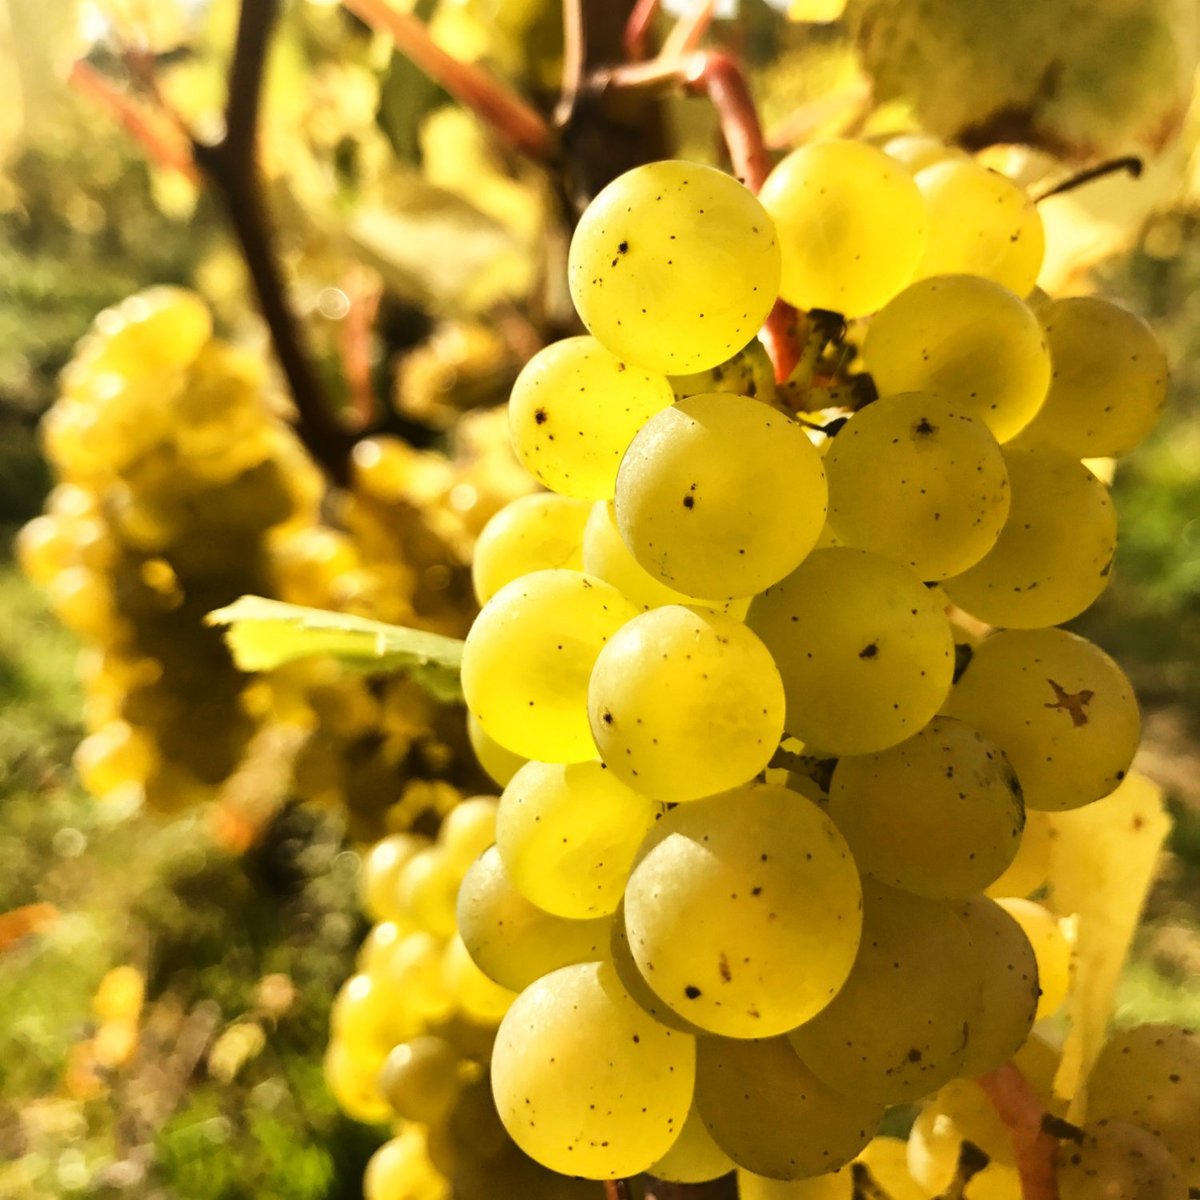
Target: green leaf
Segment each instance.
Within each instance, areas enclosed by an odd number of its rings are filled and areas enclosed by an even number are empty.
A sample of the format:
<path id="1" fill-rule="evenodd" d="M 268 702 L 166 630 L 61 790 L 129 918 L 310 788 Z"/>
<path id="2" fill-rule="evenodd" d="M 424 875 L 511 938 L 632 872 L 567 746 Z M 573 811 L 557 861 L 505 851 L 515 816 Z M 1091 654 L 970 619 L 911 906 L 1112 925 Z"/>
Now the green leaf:
<path id="1" fill-rule="evenodd" d="M 300 658 L 328 654 L 355 668 L 372 673 L 405 672 L 440 701 L 462 701 L 460 677 L 463 643 L 459 640 L 426 631 L 387 624 L 350 615 L 289 604 L 249 594 L 206 616 L 206 624 L 226 627 L 225 637 L 237 666 L 244 671 L 266 671 Z"/>

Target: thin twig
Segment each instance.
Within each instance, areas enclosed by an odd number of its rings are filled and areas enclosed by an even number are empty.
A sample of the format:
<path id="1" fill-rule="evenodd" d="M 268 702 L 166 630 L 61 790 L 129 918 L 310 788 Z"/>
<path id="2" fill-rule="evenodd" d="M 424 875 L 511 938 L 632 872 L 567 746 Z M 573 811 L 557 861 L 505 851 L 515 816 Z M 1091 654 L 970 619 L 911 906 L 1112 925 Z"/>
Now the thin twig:
<path id="1" fill-rule="evenodd" d="M 1058 1200 L 1055 1160 L 1057 1140 L 1043 1125 L 1044 1107 L 1018 1067 L 1010 1062 L 978 1078 L 976 1082 L 982 1087 L 1001 1120 L 1007 1127 L 1012 1140 L 1018 1173 L 1021 1181 L 1023 1200 Z"/>
<path id="2" fill-rule="evenodd" d="M 659 0 L 637 0 L 625 26 L 623 43 L 626 59 L 630 62 L 640 62 L 649 57 L 649 33 L 659 8 Z"/>
<path id="3" fill-rule="evenodd" d="M 1048 198 L 1074 190 L 1086 184 L 1115 173 L 1126 172 L 1135 179 L 1139 179 L 1145 167 L 1142 159 L 1136 156 L 1123 156 L 1094 166 L 1073 175 L 1035 197 L 1033 202 L 1038 203 Z"/>
<path id="4" fill-rule="evenodd" d="M 554 156 L 557 142 L 550 127 L 540 113 L 479 66 L 457 60 L 434 42 L 424 24 L 415 16 L 395 10 L 383 0 L 342 0 L 343 6 L 374 30 L 385 32 L 391 37 L 398 51 L 465 106 L 470 108 L 516 150 L 535 161 L 544 161 Z"/>
<path id="5" fill-rule="evenodd" d="M 584 74 L 587 52 L 586 31 L 583 10 L 583 0 L 562 0 L 564 45 L 561 92 L 554 116 L 554 124 L 560 128 L 568 124 L 575 110 Z"/>
<path id="6" fill-rule="evenodd" d="M 715 0 L 702 0 L 691 13 L 681 16 L 664 39 L 659 56 L 665 60 L 681 56 L 698 49 L 703 38 L 711 24 L 715 6 Z"/>

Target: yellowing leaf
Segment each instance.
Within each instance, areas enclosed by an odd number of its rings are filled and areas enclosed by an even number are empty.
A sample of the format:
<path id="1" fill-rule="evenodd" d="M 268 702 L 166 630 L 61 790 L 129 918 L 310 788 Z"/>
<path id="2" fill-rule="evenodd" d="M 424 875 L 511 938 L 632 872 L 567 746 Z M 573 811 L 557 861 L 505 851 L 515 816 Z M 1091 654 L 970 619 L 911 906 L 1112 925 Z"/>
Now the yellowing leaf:
<path id="1" fill-rule="evenodd" d="M 336 612 L 298 606 L 256 596 L 243 596 L 230 605 L 207 615 L 207 624 L 227 627 L 225 636 L 237 666 L 247 672 L 270 670 L 285 663 L 316 655 L 329 655 L 359 669 L 374 673 L 405 672 L 437 699 L 453 701 L 462 699 L 459 681 L 463 642 L 443 635 L 387 624 Z"/>
<path id="2" fill-rule="evenodd" d="M 1068 1119 L 1080 1120 L 1086 1101 L 1084 1082 L 1101 1048 L 1113 1009 L 1120 975 L 1170 824 L 1160 788 L 1146 777 L 1132 772 L 1111 795 L 1075 811 L 1054 814 L 1046 904 L 1062 917 L 1077 917 L 1077 939 L 1072 963 L 1073 973 L 1067 1009 L 1071 1024 L 1055 1084 L 1056 1094 L 1072 1097 Z"/>

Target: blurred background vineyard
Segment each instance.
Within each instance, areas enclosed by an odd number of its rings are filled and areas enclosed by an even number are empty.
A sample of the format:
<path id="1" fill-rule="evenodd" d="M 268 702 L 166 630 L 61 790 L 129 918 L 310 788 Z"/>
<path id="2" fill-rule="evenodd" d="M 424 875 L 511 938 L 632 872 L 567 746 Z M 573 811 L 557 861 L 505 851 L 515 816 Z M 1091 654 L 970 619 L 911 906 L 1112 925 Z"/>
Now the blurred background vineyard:
<path id="1" fill-rule="evenodd" d="M 390 829 L 432 827 L 454 798 L 490 788 L 468 751 L 459 711 L 398 680 L 368 682 L 324 661 L 254 681 L 237 673 L 200 615 L 248 590 L 462 636 L 471 617 L 470 544 L 489 514 L 527 487 L 507 453 L 501 404 L 522 360 L 572 327 L 561 275 L 573 181 L 529 164 L 340 5 L 293 0 L 274 32 L 259 136 L 269 204 L 293 302 L 331 402 L 361 441 L 348 487 L 331 491 L 285 427 L 290 412 L 239 254 L 213 192 L 189 176 L 186 143 L 146 98 L 145 71 L 185 123 L 203 137 L 219 114 L 238 5 L 225 0 L 3 0 L 0 12 L 0 354 L 0 1195 L 216 1198 L 360 1196 L 364 1161 L 386 1135 L 341 1115 L 321 1076 L 330 1004 L 367 927 L 355 892 L 362 845 Z M 1053 267 L 1059 289 L 1107 293 L 1149 317 L 1167 344 L 1175 379 L 1165 422 L 1115 476 L 1123 531 L 1114 586 L 1077 626 L 1121 659 L 1148 713 L 1141 767 L 1165 787 L 1176 825 L 1123 988 L 1119 1018 L 1200 1021 L 1200 111 L 1190 105 L 1198 14 L 1193 3 L 1095 4 L 1134 25 L 1081 32 L 1078 105 L 979 101 L 1009 115 L 1006 129 L 959 108 L 963 89 L 1015 86 L 980 67 L 998 56 L 985 22 L 969 35 L 951 19 L 936 46 L 892 33 L 889 58 L 878 40 L 914 3 L 764 3 L 720 4 L 709 38 L 744 57 L 766 127 L 780 145 L 812 134 L 935 127 L 1028 179 L 1058 178 L 1083 163 L 1130 150 L 1150 160 L 1140 182 L 1116 177 L 1064 198 L 1053 213 L 1066 247 Z M 47 506 L 69 516 L 80 496 L 58 489 L 37 432 L 75 347 L 100 311 L 156 283 L 195 287 L 211 305 L 222 346 L 205 365 L 231 421 L 259 412 L 247 461 L 198 476 L 173 534 L 222 547 L 215 564 L 145 530 L 148 513 L 167 524 L 149 483 L 116 472 L 129 522 L 104 526 L 116 589 L 105 629 L 72 618 L 72 594 L 31 583 L 14 565 L 14 535 Z M 563 44 L 560 0 L 400 0 L 456 58 L 480 62 L 547 112 L 557 102 Z M 670 96 L 642 115 L 645 145 L 720 162 L 715 120 L 705 100 Z M 1018 49 L 1047 39 L 1010 12 L 1008 59 Z M 91 431 L 78 445 L 61 435 L 81 478 Z M 927 85 L 931 61 L 952 64 L 941 89 Z M 167 677 L 135 681 L 145 661 L 168 664 Z M 180 398 L 153 376 L 149 406 Z M 112 97 L 133 95 L 151 133 Z"/>

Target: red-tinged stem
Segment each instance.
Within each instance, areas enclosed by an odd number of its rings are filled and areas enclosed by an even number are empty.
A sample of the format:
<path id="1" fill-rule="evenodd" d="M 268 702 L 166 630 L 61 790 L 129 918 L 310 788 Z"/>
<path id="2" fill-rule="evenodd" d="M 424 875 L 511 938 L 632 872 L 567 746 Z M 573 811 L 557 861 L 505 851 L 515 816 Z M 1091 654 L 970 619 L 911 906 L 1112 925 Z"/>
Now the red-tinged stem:
<path id="1" fill-rule="evenodd" d="M 1017 1066 L 1010 1062 L 976 1079 L 1011 1135 L 1024 1200 L 1059 1200 L 1055 1169 L 1056 1138 L 1043 1127 L 1044 1107 Z"/>
<path id="2" fill-rule="evenodd" d="M 751 191 L 758 193 L 771 168 L 755 104 L 744 73 L 739 63 L 726 51 L 710 51 L 695 57 L 695 70 L 688 81 L 692 87 L 706 91 L 716 110 L 735 174 Z"/>
<path id="3" fill-rule="evenodd" d="M 680 17 L 663 41 L 659 56 L 665 60 L 682 56 L 699 48 L 700 43 L 711 24 L 716 0 L 704 0 L 691 14 Z"/>
<path id="4" fill-rule="evenodd" d="M 629 1185 L 627 1181 L 623 1179 L 608 1180 L 604 1182 L 606 1200 L 631 1200 Z"/>
<path id="5" fill-rule="evenodd" d="M 649 57 L 649 33 L 659 8 L 659 0 L 638 0 L 626 23 L 623 38 L 623 46 L 626 58 L 631 63 L 640 62 Z"/>
<path id="6" fill-rule="evenodd" d="M 424 24 L 413 15 L 396 11 L 383 0 L 342 0 L 343 6 L 374 30 L 388 33 L 399 51 L 430 78 L 479 116 L 517 151 L 536 161 L 544 161 L 554 156 L 556 141 L 548 123 L 534 108 L 477 65 L 459 61 L 441 49 L 431 38 Z"/>
<path id="7" fill-rule="evenodd" d="M 96 102 L 114 116 L 141 147 L 151 161 L 160 166 L 176 170 L 194 184 L 200 183 L 200 174 L 186 143 L 172 134 L 168 135 L 156 127 L 151 117 L 137 101 L 114 85 L 111 81 L 83 59 L 75 61 L 69 76 L 69 83 L 82 94 Z"/>
<path id="8" fill-rule="evenodd" d="M 802 340 L 800 333 L 802 318 L 798 310 L 781 299 L 777 299 L 764 324 L 762 334 L 762 340 L 773 365 L 776 382 L 781 384 L 790 377 L 800 359 L 802 351 Z"/>

